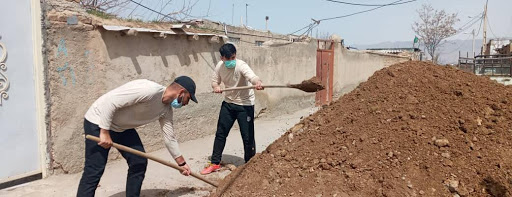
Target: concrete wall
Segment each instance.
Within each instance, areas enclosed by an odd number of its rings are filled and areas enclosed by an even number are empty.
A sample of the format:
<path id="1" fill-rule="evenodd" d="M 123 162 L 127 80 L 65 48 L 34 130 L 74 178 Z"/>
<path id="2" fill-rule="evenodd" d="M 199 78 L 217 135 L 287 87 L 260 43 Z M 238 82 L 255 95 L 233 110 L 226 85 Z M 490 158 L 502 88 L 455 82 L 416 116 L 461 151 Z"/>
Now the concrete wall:
<path id="1" fill-rule="evenodd" d="M 239 44 L 238 57 L 247 62 L 260 77 L 264 84 L 272 85 L 276 85 L 292 83 L 300 83 L 302 80 L 312 78 L 316 73 L 316 43 L 313 42 L 309 43 L 293 43 L 284 45 L 259 47 L 249 44 Z M 314 98 L 314 94 L 304 92 L 294 89 L 273 89 L 269 88 L 263 91 L 256 91 L 256 101 L 257 99 L 256 112 L 265 107 L 268 110 L 277 110 L 276 107 L 281 106 L 279 111 L 286 110 L 288 111 L 296 109 L 305 102 L 313 106 Z"/>
<path id="2" fill-rule="evenodd" d="M 390 65 L 410 60 L 407 58 L 403 58 L 391 55 L 379 54 L 374 54 L 365 52 L 349 50 L 343 47 L 339 43 L 335 45 L 334 74 L 333 91 L 339 95 L 350 91 L 357 87 L 360 83 L 365 81 L 376 71 Z"/>

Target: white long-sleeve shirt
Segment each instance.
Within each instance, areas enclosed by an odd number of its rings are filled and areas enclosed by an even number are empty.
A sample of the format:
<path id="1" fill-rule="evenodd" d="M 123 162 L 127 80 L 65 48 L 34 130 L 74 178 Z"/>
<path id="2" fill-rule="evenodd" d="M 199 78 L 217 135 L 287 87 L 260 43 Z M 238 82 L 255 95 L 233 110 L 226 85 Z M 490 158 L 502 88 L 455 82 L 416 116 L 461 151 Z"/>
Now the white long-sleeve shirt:
<path id="1" fill-rule="evenodd" d="M 254 73 L 247 63 L 241 60 L 236 59 L 236 64 L 235 68 L 231 69 L 226 68 L 223 61 L 221 61 L 217 64 L 212 77 L 212 88 L 218 87 L 223 82 L 226 88 L 237 87 L 249 86 L 249 82 L 255 84 L 260 80 L 258 76 Z M 244 90 L 224 91 L 224 101 L 229 103 L 246 106 L 255 105 L 255 97 L 253 88 L 252 89 Z"/>
<path id="2" fill-rule="evenodd" d="M 164 140 L 167 148 L 173 158 L 177 158 L 181 155 L 177 139 L 173 129 L 173 111 L 171 106 L 162 103 L 162 97 L 166 87 L 151 81 L 143 79 L 139 79 L 127 83 L 108 92 L 96 100 L 85 114 L 85 118 L 92 123 L 97 124 L 100 128 L 117 132 L 121 132 L 147 124 L 154 121 L 159 120 L 164 136 Z"/>

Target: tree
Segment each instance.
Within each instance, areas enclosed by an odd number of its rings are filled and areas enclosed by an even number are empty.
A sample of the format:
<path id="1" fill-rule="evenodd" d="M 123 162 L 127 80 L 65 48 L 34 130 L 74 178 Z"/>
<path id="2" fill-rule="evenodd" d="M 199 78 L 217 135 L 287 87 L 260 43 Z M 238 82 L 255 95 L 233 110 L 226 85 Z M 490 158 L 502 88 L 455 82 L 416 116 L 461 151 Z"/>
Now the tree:
<path id="1" fill-rule="evenodd" d="M 148 21 L 157 21 L 155 22 L 171 21 L 175 22 L 195 18 L 202 18 L 197 16 L 192 16 L 191 13 L 194 7 L 200 0 L 183 0 L 183 2 L 176 0 L 166 0 L 165 4 L 163 0 L 158 3 L 159 0 L 154 0 L 150 1 L 144 0 L 74 0 L 79 2 L 83 7 L 89 10 L 99 11 L 106 14 L 113 15 L 118 15 L 118 13 L 129 13 L 129 15 L 122 17 L 132 19 L 132 14 L 139 10 L 142 15 L 138 18 L 141 20 L 145 19 Z M 171 4 L 172 8 L 167 9 Z M 173 10 L 170 12 L 166 12 L 170 10 Z"/>
<path id="2" fill-rule="evenodd" d="M 456 14 L 449 14 L 442 10 L 436 10 L 429 4 L 424 4 L 421 9 L 417 10 L 417 12 L 419 15 L 420 21 L 414 23 L 412 28 L 417 35 L 418 35 L 421 42 L 426 48 L 427 52 L 432 58 L 433 63 L 438 61 L 439 55 L 438 49 L 443 43 L 442 41 L 451 36 L 457 33 L 457 31 L 454 27 L 455 23 L 459 21 Z"/>
<path id="3" fill-rule="evenodd" d="M 128 0 L 80 0 L 80 4 L 84 7 L 88 9 L 102 11 L 106 11 L 110 9 L 118 7 L 125 6 L 131 1 Z"/>

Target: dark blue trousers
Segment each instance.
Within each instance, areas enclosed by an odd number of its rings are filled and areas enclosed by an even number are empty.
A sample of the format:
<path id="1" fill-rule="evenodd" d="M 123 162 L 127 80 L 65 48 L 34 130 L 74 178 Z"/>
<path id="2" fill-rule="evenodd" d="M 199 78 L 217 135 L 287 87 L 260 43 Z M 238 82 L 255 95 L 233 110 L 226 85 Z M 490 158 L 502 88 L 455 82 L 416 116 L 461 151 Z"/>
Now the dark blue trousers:
<path id="1" fill-rule="evenodd" d="M 83 173 L 79 185 L 77 193 L 77 197 L 93 197 L 98 184 L 105 169 L 110 148 L 106 149 L 100 146 L 96 142 L 85 139 L 85 164 Z M 147 159 L 133 154 L 122 151 L 120 151 L 121 155 L 125 158 L 129 166 L 126 184 L 126 196 L 131 197 L 140 196 L 141 187 L 144 179 L 147 166 Z M 144 152 L 144 148 L 139 136 L 135 129 L 130 129 L 123 132 L 118 132 L 110 131 L 111 139 L 116 143 Z M 99 137 L 100 127 L 84 119 L 84 126 L 85 134 Z"/>

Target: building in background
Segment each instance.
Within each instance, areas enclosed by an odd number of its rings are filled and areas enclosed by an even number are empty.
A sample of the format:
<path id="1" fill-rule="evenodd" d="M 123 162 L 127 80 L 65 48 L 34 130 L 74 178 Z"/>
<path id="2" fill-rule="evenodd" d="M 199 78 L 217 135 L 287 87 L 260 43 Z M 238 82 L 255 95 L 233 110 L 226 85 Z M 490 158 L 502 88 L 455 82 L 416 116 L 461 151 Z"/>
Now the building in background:
<path id="1" fill-rule="evenodd" d="M 485 55 L 506 55 L 511 53 L 510 44 L 512 43 L 512 39 L 490 39 L 486 46 L 487 48 L 485 52 Z"/>
<path id="2" fill-rule="evenodd" d="M 494 77 L 512 77 L 512 52 L 511 47 L 512 39 L 492 39 L 485 45 L 486 49 L 483 55 L 478 55 L 474 57 L 470 57 L 467 55 L 463 58 L 459 53 L 459 59 L 457 67 L 462 70 L 474 73 L 478 75 L 484 75 Z"/>
<path id="3" fill-rule="evenodd" d="M 401 56 L 408 57 L 412 60 L 417 60 L 421 61 L 423 60 L 424 52 L 423 52 L 418 48 L 369 48 L 365 50 L 367 51 L 379 53 L 390 54 Z"/>

